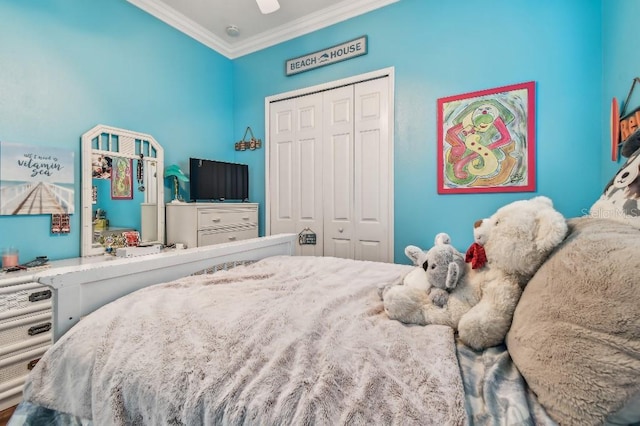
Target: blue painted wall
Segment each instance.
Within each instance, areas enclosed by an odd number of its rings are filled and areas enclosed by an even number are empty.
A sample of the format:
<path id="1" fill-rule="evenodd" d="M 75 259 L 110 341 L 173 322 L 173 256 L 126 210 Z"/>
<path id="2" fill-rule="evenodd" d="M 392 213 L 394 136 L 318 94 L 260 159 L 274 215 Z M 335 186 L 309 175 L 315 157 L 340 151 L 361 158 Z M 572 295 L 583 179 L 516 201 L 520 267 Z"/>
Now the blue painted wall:
<path id="1" fill-rule="evenodd" d="M 566 216 L 577 216 L 594 202 L 602 188 L 600 176 L 602 133 L 602 75 L 601 0 L 544 0 L 533 2 L 495 0 L 488 6 L 478 7 L 476 1 L 402 0 L 397 3 L 325 29 L 235 60 L 234 65 L 236 109 L 234 115 L 237 123 L 248 123 L 264 132 L 264 97 L 391 66 L 395 66 L 395 261 L 406 262 L 404 247 L 409 244 L 430 247 L 437 232 L 448 232 L 459 249 L 464 250 L 472 241 L 472 225 L 476 219 L 488 216 L 500 206 L 514 200 L 531 197 L 533 193 L 452 195 L 438 195 L 436 189 L 436 102 L 441 97 L 533 80 L 537 83 L 537 194 L 549 196 Z M 364 56 L 290 77 L 283 76 L 284 60 L 325 48 L 365 34 L 369 37 L 369 53 Z M 242 156 L 250 161 L 254 170 L 263 170 L 265 153 L 261 151 Z M 257 200 L 264 202 L 264 191 L 261 187 Z"/>
<path id="2" fill-rule="evenodd" d="M 2 0 L 0 6 L 0 140 L 39 146 L 50 146 L 76 151 L 76 212 L 80 211 L 80 135 L 99 123 L 151 134 L 165 147 L 166 165 L 176 163 L 188 170 L 188 156 L 212 156 L 232 160 L 233 122 L 232 62 L 125 1 L 39 0 Z M 50 216 L 0 216 L 0 247 L 14 246 L 19 248 L 21 262 L 42 254 L 54 259 L 80 256 L 80 214 L 73 214 L 71 220 L 72 234 L 50 236 Z M 167 184 L 165 188 L 170 199 L 171 187 Z"/>
<path id="3" fill-rule="evenodd" d="M 264 150 L 236 153 L 232 145 L 250 125 L 258 138 L 264 139 L 264 97 L 392 66 L 395 66 L 395 261 L 405 262 L 404 247 L 409 243 L 429 247 L 436 232 L 447 231 L 461 250 L 471 242 L 471 224 L 507 202 L 535 195 L 531 193 L 465 195 L 436 195 L 436 100 L 441 97 L 533 80 L 537 82 L 537 194 L 549 195 L 566 216 L 578 216 L 594 202 L 612 171 L 608 170 L 608 108 L 611 96 L 624 97 L 639 66 L 631 53 L 636 38 L 631 20 L 638 12 L 637 0 L 617 0 L 610 9 L 602 10 L 602 0 L 541 0 L 534 2 L 495 0 L 482 9 L 473 1 L 407 0 L 232 61 L 216 53 L 122 0 L 105 2 L 61 0 L 5 0 L 0 3 L 0 140 L 76 150 L 76 175 L 79 183 L 80 134 L 99 123 L 150 133 L 164 146 L 168 164 L 177 163 L 185 170 L 190 155 L 247 163 L 251 165 L 251 199 L 264 205 Z M 48 216 L 0 217 L 0 247 L 11 245 L 19 247 L 22 261 L 43 253 L 57 259 L 79 255 L 79 214 L 73 215 L 71 235 L 50 237 Z M 368 55 L 290 77 L 283 76 L 283 61 L 365 34 L 370 38 Z M 264 212 L 262 208 L 260 230 L 264 234 Z M 75 205 L 80 206 L 78 182 Z"/>
<path id="4" fill-rule="evenodd" d="M 621 107 L 628 94 L 632 82 L 635 77 L 640 77 L 640 56 L 637 49 L 640 44 L 640 35 L 637 30 L 637 18 L 640 14 L 640 2 L 633 0 L 616 0 L 616 2 L 602 3 L 607 5 L 603 9 L 603 83 L 603 138 L 607 143 L 603 144 L 601 176 L 602 188 L 610 180 L 626 159 L 621 156 L 617 162 L 611 161 L 610 140 L 609 114 L 612 98 L 616 97 Z M 626 112 L 631 111 L 640 106 L 640 85 L 636 84 Z"/>

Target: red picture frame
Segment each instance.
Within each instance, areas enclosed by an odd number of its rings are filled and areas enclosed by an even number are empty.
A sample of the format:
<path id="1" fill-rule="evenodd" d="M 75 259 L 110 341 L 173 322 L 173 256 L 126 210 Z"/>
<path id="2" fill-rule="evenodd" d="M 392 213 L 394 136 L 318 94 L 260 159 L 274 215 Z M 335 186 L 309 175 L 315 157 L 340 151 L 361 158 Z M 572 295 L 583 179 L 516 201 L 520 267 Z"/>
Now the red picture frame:
<path id="1" fill-rule="evenodd" d="M 532 81 L 457 95 L 438 99 L 437 104 L 437 183 L 438 194 L 514 192 L 530 192 L 535 190 L 535 82 Z"/>
<path id="2" fill-rule="evenodd" d="M 132 159 L 117 157 L 112 157 L 111 178 L 111 199 L 133 199 L 133 171 L 132 167 L 133 163 Z"/>

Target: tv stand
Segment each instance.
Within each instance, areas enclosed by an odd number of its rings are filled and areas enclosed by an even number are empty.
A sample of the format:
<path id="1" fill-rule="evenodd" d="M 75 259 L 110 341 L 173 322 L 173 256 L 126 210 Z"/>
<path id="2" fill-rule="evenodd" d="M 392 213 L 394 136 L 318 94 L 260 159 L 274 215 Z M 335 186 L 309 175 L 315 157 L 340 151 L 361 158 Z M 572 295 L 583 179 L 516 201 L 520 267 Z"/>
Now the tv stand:
<path id="1" fill-rule="evenodd" d="M 258 203 L 245 203 L 196 202 L 198 203 L 166 204 L 166 217 L 167 245 L 172 245 L 176 243 L 183 243 L 188 248 L 198 247 L 258 237 Z"/>

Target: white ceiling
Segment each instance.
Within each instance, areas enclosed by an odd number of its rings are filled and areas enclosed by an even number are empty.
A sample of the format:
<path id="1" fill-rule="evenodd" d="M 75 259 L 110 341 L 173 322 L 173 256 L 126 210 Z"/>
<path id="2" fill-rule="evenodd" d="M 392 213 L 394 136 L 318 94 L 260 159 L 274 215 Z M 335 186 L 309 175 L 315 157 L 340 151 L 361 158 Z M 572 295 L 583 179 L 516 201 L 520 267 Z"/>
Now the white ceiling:
<path id="1" fill-rule="evenodd" d="M 390 4 L 400 0 L 279 0 L 280 9 L 268 15 L 262 15 L 255 0 L 126 0 L 138 7 L 227 57 L 233 59 L 282 42 Z M 239 35 L 235 37 L 229 36 L 226 30 L 227 26 L 236 26 L 239 30 Z"/>

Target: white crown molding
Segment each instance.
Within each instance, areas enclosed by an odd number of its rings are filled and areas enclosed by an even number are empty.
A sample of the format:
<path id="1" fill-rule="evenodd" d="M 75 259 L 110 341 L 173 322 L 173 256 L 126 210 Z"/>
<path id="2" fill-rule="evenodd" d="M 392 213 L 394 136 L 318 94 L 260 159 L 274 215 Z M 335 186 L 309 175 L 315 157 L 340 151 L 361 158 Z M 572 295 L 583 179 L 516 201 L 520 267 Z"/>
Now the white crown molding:
<path id="1" fill-rule="evenodd" d="M 196 40 L 208 47 L 229 58 L 232 58 L 233 52 L 231 45 L 218 37 L 206 29 L 162 2 L 151 0 L 126 0 L 130 3 Z"/>
<path id="2" fill-rule="evenodd" d="M 243 41 L 239 41 L 231 45 L 174 9 L 161 2 L 150 0 L 127 0 L 127 1 L 214 50 L 230 59 L 234 59 L 326 27 L 399 1 L 400 0 L 346 0 L 334 6 L 318 12 L 263 33 L 258 36 L 249 38 Z"/>
<path id="3" fill-rule="evenodd" d="M 378 0 L 374 1 L 366 0 L 346 0 L 333 7 L 328 8 L 289 23 L 285 26 L 276 27 L 272 30 L 263 33 L 259 36 L 250 38 L 238 43 L 233 48 L 233 59 L 280 43 L 349 19 L 396 2 L 400 0 Z"/>

